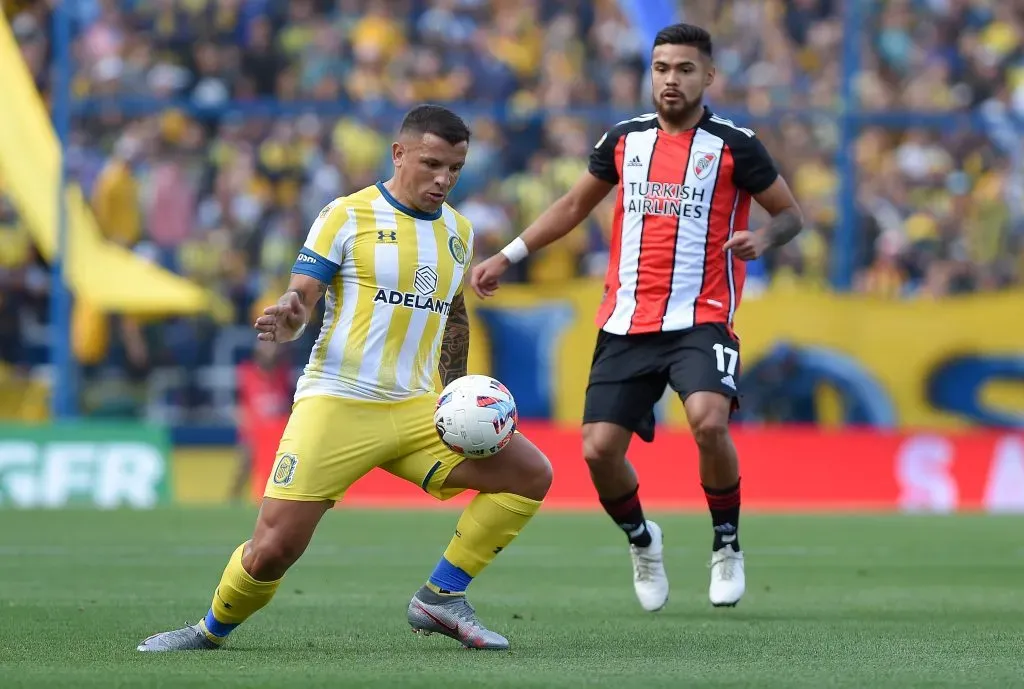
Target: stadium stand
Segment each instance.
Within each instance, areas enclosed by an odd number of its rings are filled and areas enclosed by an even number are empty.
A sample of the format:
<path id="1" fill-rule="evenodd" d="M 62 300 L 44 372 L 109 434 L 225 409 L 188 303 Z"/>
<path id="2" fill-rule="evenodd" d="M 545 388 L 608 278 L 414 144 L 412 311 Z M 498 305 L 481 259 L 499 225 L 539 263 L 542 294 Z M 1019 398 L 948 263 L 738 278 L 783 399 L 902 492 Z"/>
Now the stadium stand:
<path id="1" fill-rule="evenodd" d="M 382 157 L 400 109 L 423 99 L 464 106 L 474 131 L 473 151 L 454 200 L 477 227 L 479 257 L 506 243 L 583 170 L 590 147 L 618 114 L 648 110 L 644 40 L 611 0 L 394 0 L 390 2 L 351 0 L 91 0 L 78 3 L 73 94 L 86 103 L 76 116 L 69 153 L 69 171 L 83 186 L 106 237 L 231 299 L 238 328 L 221 328 L 194 318 L 149 323 L 81 312 L 76 352 L 88 379 L 82 410 L 93 415 L 146 416 L 170 422 L 232 415 L 234 365 L 248 356 L 252 342 L 245 329 L 255 310 L 281 292 L 309 222 L 328 200 L 386 175 L 390 162 Z M 901 300 L 1019 286 L 1024 268 L 1024 146 L 1012 123 L 1024 116 L 1024 20 L 1011 2 L 896 0 L 873 3 L 862 36 L 864 56 L 855 84 L 860 108 L 877 113 L 975 114 L 969 126 L 913 125 L 913 117 L 865 126 L 851 151 L 858 170 L 854 289 Z M 842 23 L 835 0 L 741 0 L 731 3 L 687 3 L 687 20 L 706 26 L 715 37 L 718 77 L 710 104 L 747 117 L 782 164 L 811 222 L 799 240 L 751 268 L 751 291 L 790 287 L 827 292 L 837 217 L 838 172 L 835 168 Z M 11 374 L 25 374 L 46 359 L 47 270 L 0 192 L 0 357 Z M 515 279 L 540 284 L 602 274 L 607 250 L 608 212 L 596 213 L 571 239 L 530 258 Z M 15 36 L 43 94 L 49 89 L 50 30 L 44 2 L 12 14 Z M 315 113 L 297 107 L 312 100 L 326 105 Z M 159 100 L 176 103 L 175 109 L 154 109 Z"/>

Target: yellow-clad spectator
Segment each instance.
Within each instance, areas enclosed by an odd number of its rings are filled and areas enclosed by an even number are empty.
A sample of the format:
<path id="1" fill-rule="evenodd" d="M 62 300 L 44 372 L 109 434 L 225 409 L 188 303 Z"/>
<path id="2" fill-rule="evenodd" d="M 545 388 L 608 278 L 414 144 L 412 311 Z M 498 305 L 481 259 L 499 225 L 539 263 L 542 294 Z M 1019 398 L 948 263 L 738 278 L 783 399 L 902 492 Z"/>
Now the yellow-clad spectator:
<path id="1" fill-rule="evenodd" d="M 384 0 L 373 0 L 363 15 L 352 28 L 350 39 L 353 49 L 358 54 L 380 55 L 386 62 L 406 49 L 406 37 L 403 25 L 397 21 Z"/>
<path id="2" fill-rule="evenodd" d="M 29 261 L 32 254 L 32 244 L 30 235 L 19 223 L 14 221 L 6 222 L 0 217 L 0 269 L 14 269 L 23 266 Z M 4 298 L 0 293 L 0 299 Z"/>
<path id="3" fill-rule="evenodd" d="M 990 266 L 1007 250 L 1006 241 L 1006 231 L 1009 225 L 1010 213 L 1004 198 L 1005 188 L 1007 182 L 1004 170 L 994 169 L 981 175 L 970 194 L 964 236 L 967 251 L 972 261 L 981 266 Z"/>
<path id="4" fill-rule="evenodd" d="M 119 141 L 112 156 L 107 162 L 97 180 L 92 194 L 92 205 L 100 229 L 105 237 L 123 246 L 130 247 L 139 241 L 141 234 L 141 213 L 139 197 L 139 186 L 132 167 L 132 161 L 138 153 L 139 143 L 135 136 L 127 133 Z"/>
<path id="5" fill-rule="evenodd" d="M 493 55 L 508 66 L 522 79 L 528 79 L 537 75 L 543 54 L 543 32 L 538 20 L 535 3 L 506 3 L 502 2 L 497 7 L 493 32 L 487 44 Z"/>
<path id="6" fill-rule="evenodd" d="M 356 119 L 344 118 L 339 120 L 332 133 L 332 140 L 334 149 L 343 155 L 345 174 L 354 177 L 363 177 L 370 173 L 375 174 L 382 162 L 381 151 L 386 145 L 384 138 L 379 132 L 360 123 Z"/>

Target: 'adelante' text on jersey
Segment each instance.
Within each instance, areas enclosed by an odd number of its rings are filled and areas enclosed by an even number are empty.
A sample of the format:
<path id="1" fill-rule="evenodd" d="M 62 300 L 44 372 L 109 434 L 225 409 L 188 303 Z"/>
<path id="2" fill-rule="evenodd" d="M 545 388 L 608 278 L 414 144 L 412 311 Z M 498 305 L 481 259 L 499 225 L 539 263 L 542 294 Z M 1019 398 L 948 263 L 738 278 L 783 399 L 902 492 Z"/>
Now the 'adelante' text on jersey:
<path id="1" fill-rule="evenodd" d="M 367 400 L 394 401 L 434 391 L 433 374 L 437 366 L 441 341 L 453 298 L 461 291 L 464 275 L 471 261 L 472 231 L 469 221 L 445 204 L 436 214 L 426 214 L 403 206 L 380 183 L 328 204 L 314 222 L 291 272 L 309 275 L 329 285 L 323 326 L 296 390 L 296 399 L 320 394 Z"/>
<path id="2" fill-rule="evenodd" d="M 699 323 L 720 322 L 730 326 L 741 298 L 746 268 L 745 263 L 722 248 L 735 231 L 746 230 L 751 196 L 767 189 L 778 176 L 773 160 L 751 130 L 742 128 L 706 110 L 697 127 L 673 136 L 661 129 L 655 113 L 620 122 L 599 140 L 591 155 L 588 170 L 597 178 L 618 185 L 604 298 L 597 316 L 597 325 L 607 332 L 621 335 L 685 329 Z"/>

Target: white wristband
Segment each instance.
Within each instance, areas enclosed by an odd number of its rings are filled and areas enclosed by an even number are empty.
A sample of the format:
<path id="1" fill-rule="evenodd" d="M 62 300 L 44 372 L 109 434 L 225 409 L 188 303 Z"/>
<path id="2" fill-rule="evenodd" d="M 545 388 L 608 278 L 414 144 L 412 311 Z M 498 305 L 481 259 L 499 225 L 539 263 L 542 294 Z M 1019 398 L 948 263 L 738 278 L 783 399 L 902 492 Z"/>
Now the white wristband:
<path id="1" fill-rule="evenodd" d="M 517 237 L 505 247 L 500 252 L 513 264 L 520 262 L 529 255 L 529 249 L 524 241 L 521 237 Z"/>

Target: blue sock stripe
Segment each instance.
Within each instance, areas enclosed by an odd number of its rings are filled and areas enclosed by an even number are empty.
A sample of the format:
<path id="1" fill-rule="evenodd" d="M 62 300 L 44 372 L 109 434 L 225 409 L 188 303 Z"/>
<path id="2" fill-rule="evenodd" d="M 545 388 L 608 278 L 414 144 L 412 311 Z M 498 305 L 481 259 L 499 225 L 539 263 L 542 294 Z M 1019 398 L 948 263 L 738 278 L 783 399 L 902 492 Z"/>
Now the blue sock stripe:
<path id="1" fill-rule="evenodd" d="M 231 624 L 223 623 L 216 619 L 211 608 L 205 618 L 204 622 L 207 630 L 212 634 L 218 637 L 226 637 L 234 629 L 238 626 L 238 623 Z"/>
<path id="2" fill-rule="evenodd" d="M 429 579 L 430 583 L 442 589 L 455 592 L 465 591 L 472 580 L 473 577 L 460 568 L 449 562 L 446 558 L 442 557 L 435 568 Z"/>

